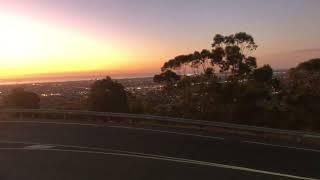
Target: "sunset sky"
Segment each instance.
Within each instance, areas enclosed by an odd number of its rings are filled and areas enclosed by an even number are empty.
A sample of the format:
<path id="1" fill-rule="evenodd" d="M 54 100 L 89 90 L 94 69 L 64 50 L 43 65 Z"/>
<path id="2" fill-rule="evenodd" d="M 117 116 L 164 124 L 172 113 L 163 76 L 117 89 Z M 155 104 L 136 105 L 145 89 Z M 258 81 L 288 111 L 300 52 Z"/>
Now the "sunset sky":
<path id="1" fill-rule="evenodd" d="M 258 0 L 166 0 L 37 0 L 0 0 L 0 81 L 7 79 L 68 76 L 91 77 L 109 74 L 117 76 L 141 76 L 158 72 L 163 62 L 179 54 L 188 53 L 205 48 L 209 48 L 213 37 L 215 33 L 228 34 L 243 31 L 253 35 L 259 47 L 256 53 L 259 65 L 269 63 L 276 69 L 293 67 L 299 62 L 315 57 L 320 57 L 320 22 L 320 0 L 270 0 L 266 1 Z"/>

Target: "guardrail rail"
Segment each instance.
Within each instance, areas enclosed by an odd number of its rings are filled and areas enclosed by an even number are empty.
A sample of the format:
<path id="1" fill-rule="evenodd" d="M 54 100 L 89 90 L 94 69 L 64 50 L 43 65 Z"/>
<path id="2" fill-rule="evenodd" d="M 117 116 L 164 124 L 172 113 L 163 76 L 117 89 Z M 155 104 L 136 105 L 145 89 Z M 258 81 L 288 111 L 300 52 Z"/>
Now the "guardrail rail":
<path id="1" fill-rule="evenodd" d="M 211 121 L 198 120 L 181 118 L 175 118 L 163 116 L 146 115 L 138 114 L 119 113 L 105 112 L 84 111 L 76 110 L 63 110 L 41 109 L 0 109 L 0 114 L 5 115 L 13 116 L 17 117 L 21 119 L 28 118 L 35 118 L 39 116 L 43 118 L 50 115 L 59 115 L 59 118 L 66 119 L 71 116 L 78 116 L 87 117 L 87 119 L 95 119 L 104 118 L 105 121 L 110 121 L 115 119 L 119 120 L 119 118 L 127 120 L 134 122 L 150 120 L 154 122 L 165 123 L 168 125 L 172 124 L 179 125 L 192 126 L 196 126 L 202 128 L 218 128 L 231 130 L 236 131 L 248 132 L 266 135 L 278 135 L 282 136 L 293 137 L 296 141 L 300 142 L 306 139 L 311 139 L 316 140 L 320 142 L 320 134 L 312 132 L 287 130 L 277 129 L 262 127 L 243 125 Z"/>

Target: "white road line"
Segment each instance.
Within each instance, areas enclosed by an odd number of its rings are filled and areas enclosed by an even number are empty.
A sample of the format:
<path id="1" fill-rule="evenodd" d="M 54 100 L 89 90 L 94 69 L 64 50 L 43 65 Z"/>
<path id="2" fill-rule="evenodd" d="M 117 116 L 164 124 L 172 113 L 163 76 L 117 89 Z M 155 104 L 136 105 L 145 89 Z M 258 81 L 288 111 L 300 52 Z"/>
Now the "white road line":
<path id="1" fill-rule="evenodd" d="M 142 153 L 129 151 L 119 150 L 108 148 L 89 147 L 85 146 L 67 145 L 57 144 L 47 144 L 46 142 L 46 145 L 51 146 L 57 147 L 72 148 L 84 149 L 96 151 L 110 151 L 119 153 L 134 154 L 139 155 L 150 156 L 166 158 L 175 158 L 173 157 L 163 156 L 159 155 L 151 154 Z M 36 145 L 40 145 L 43 143 L 33 142 L 15 141 L 1 141 L 0 139 L 0 143 L 6 143 L 19 144 Z"/>
<path id="2" fill-rule="evenodd" d="M 62 122 L 46 121 L 47 122 L 41 121 L 23 121 L 11 120 L 13 121 L 9 120 L 11 121 L 0 121 L 0 123 L 33 123 L 46 124 L 50 124 L 65 125 L 73 125 L 88 126 L 100 127 L 104 127 L 105 125 L 100 124 L 84 123 L 70 123 Z"/>
<path id="3" fill-rule="evenodd" d="M 118 156 L 131 157 L 148 159 L 161 160 L 166 161 L 183 163 L 197 165 L 207 166 L 220 168 L 236 170 L 254 173 L 269 175 L 296 179 L 305 180 L 320 180 L 320 179 L 318 179 L 307 177 L 298 176 L 292 175 L 273 172 L 254 169 L 244 167 L 234 166 L 216 163 L 192 160 L 179 158 L 163 157 L 150 156 L 131 154 L 118 153 L 106 152 L 93 151 L 75 150 L 55 149 L 34 149 L 14 148 L 0 148 L 0 150 L 29 150 L 36 151 L 34 150 L 45 151 L 66 152 L 81 153 L 96 154 L 109 155 Z"/>
<path id="4" fill-rule="evenodd" d="M 305 134 L 304 137 L 318 138 L 320 138 L 320 136 L 316 135 L 309 134 Z"/>
<path id="5" fill-rule="evenodd" d="M 46 145 L 36 144 L 38 145 L 33 145 L 24 147 L 24 149 L 46 149 L 53 148 L 56 146 Z"/>
<path id="6" fill-rule="evenodd" d="M 185 135 L 199 137 L 214 139 L 219 140 L 224 140 L 224 138 L 220 137 L 209 136 L 205 136 L 196 134 L 182 133 L 170 131 L 152 130 L 154 129 L 138 128 L 122 126 L 108 126 L 101 124 L 80 123 L 69 123 L 59 122 L 55 122 L 49 121 L 51 122 L 33 121 L 0 121 L 0 123 L 33 123 L 48 124 L 67 125 L 78 125 L 85 126 L 102 127 L 121 128 L 134 129 L 139 130 L 143 130 L 157 132 L 167 133 Z M 255 144 L 268 146 L 284 148 L 299 150 L 314 152 L 320 152 L 320 150 L 314 149 L 302 148 L 290 146 L 277 145 L 273 144 L 259 142 L 251 141 L 241 141 L 242 143 Z"/>
<path id="7" fill-rule="evenodd" d="M 276 147 L 285 148 L 299 150 L 314 152 L 320 153 L 320 150 L 315 149 L 303 148 L 290 146 L 278 145 L 267 143 L 258 142 L 252 141 L 240 141 L 242 142 L 250 144 L 254 144 L 268 146 Z"/>
<path id="8" fill-rule="evenodd" d="M 219 140 L 223 140 L 225 139 L 221 137 L 207 136 L 201 135 L 189 133 L 183 133 L 171 131 L 156 130 L 152 129 L 142 128 L 137 128 L 125 126 L 108 126 L 101 124 L 80 123 L 73 123 L 57 122 L 47 121 L 49 122 L 35 121 L 0 121 L 0 123 L 33 123 L 48 124 L 67 125 L 77 125 L 84 126 L 103 127 L 117 128 L 128 129 L 137 130 L 150 131 L 155 132 L 172 134 L 190 136 L 199 137 L 211 139 Z"/>
<path id="9" fill-rule="evenodd" d="M 140 128 L 125 126 L 108 126 L 106 127 L 117 128 L 127 129 L 138 130 L 147 131 L 163 133 L 172 134 L 182 135 L 189 136 L 199 137 L 211 139 L 219 140 L 223 140 L 226 138 L 212 136 L 198 135 L 200 134 L 186 133 L 170 131 L 159 130 L 144 128 Z"/>

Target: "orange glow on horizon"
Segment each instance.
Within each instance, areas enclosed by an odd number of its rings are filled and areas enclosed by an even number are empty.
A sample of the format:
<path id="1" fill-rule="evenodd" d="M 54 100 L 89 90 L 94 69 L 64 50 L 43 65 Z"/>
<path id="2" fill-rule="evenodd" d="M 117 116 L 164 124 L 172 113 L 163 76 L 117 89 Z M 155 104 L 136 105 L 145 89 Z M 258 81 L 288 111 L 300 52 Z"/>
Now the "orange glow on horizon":
<path id="1" fill-rule="evenodd" d="M 51 25 L 46 23 L 42 23 L 26 17 L 3 13 L 0 13 L 0 73 L 0 78 L 10 79 L 27 76 L 35 76 L 39 74 L 43 74 L 81 72 L 108 70 L 123 70 L 127 68 L 139 69 L 143 71 L 145 65 L 146 69 L 151 63 L 141 63 L 147 57 L 140 57 L 134 53 L 134 51 L 117 47 L 116 42 L 112 39 L 99 39 L 83 33 L 66 28 Z"/>

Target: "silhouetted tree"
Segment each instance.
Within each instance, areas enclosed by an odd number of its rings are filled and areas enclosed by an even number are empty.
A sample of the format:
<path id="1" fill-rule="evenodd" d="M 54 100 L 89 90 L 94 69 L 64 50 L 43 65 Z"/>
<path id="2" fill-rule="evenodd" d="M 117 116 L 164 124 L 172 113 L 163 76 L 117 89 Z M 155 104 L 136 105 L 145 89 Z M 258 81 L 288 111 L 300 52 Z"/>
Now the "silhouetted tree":
<path id="1" fill-rule="evenodd" d="M 296 93 L 313 96 L 320 96 L 320 58 L 318 59 L 312 59 L 308 61 L 301 63 L 295 68 L 291 69 L 289 72 L 289 78 L 292 88 Z"/>
<path id="2" fill-rule="evenodd" d="M 179 80 L 180 80 L 180 76 L 178 75 L 174 72 L 170 70 L 167 70 L 158 75 L 155 75 L 153 79 L 155 81 L 153 82 L 162 83 L 171 84 L 171 85 Z"/>
<path id="3" fill-rule="evenodd" d="M 161 69 L 162 73 L 154 77 L 155 82 L 167 82 L 167 84 L 173 84 L 174 81 L 178 86 L 171 88 L 164 88 L 176 94 L 169 94 L 176 107 L 175 112 L 180 112 L 184 115 L 188 114 L 193 115 L 197 115 L 201 114 L 202 118 L 207 113 L 213 112 L 213 110 L 223 111 L 227 109 L 233 112 L 232 108 L 241 102 L 244 102 L 246 97 L 250 99 L 254 103 L 255 92 L 257 95 L 258 86 L 255 86 L 255 91 L 253 88 L 249 89 L 246 88 L 251 74 L 255 74 L 252 77 L 261 76 L 260 70 L 263 73 L 268 68 L 264 67 L 253 73 L 257 66 L 256 59 L 250 55 L 257 47 L 252 36 L 243 32 L 238 33 L 227 36 L 217 34 L 214 38 L 211 52 L 205 49 L 201 51 L 195 51 L 194 53 L 186 55 L 180 55 L 164 63 Z M 194 74 L 191 76 L 182 76 L 181 79 L 171 77 L 176 75 L 174 71 L 188 66 L 193 70 Z M 225 82 L 214 73 L 217 68 L 222 72 L 226 72 L 227 77 Z M 272 68 L 271 70 L 271 79 L 272 77 Z M 227 108 L 218 108 L 220 107 L 229 107 Z M 243 96 L 246 91 L 247 95 Z M 229 81 L 233 79 L 237 81 Z M 253 96 L 249 96 L 251 92 Z M 263 92 L 266 89 L 262 88 Z"/>
<path id="4" fill-rule="evenodd" d="M 292 70 L 296 71 L 302 71 L 312 73 L 319 73 L 320 71 L 320 58 L 314 58 L 316 59 L 312 59 L 305 62 L 300 63 L 297 67 Z"/>
<path id="5" fill-rule="evenodd" d="M 211 56 L 213 64 L 219 64 L 221 72 L 229 72 L 238 78 L 244 75 L 248 75 L 253 69 L 257 67 L 256 58 L 249 55 L 257 48 L 257 46 L 252 36 L 244 32 L 240 32 L 238 33 L 227 36 L 225 36 L 218 34 L 214 37 L 212 45 L 212 54 Z"/>
<path id="6" fill-rule="evenodd" d="M 320 129 L 319 113 L 320 109 L 320 58 L 312 59 L 305 62 L 301 63 L 296 67 L 289 70 L 287 79 L 281 83 L 282 88 L 281 93 L 283 101 L 287 106 L 287 109 L 292 113 L 294 118 L 290 122 L 291 126 L 288 127 L 292 128 L 293 127 L 297 129 L 307 128 L 310 129 Z"/>
<path id="7" fill-rule="evenodd" d="M 290 104 L 294 104 L 301 107 L 301 105 L 304 109 L 315 110 L 320 110 L 320 104 L 318 103 L 320 100 L 320 59 L 311 59 L 311 60 L 301 63 L 296 67 L 289 71 L 289 76 L 287 85 L 284 90 L 287 93 Z"/>
<path id="8" fill-rule="evenodd" d="M 26 91 L 22 88 L 16 88 L 12 90 L 10 94 L 5 97 L 4 98 L 4 102 L 6 107 L 13 108 L 25 108 L 36 109 L 40 107 L 39 102 L 40 104 L 40 97 L 35 93 Z"/>
<path id="9" fill-rule="evenodd" d="M 254 70 L 253 73 L 253 79 L 258 82 L 270 82 L 272 80 L 273 76 L 273 70 L 270 65 L 265 65 L 261 67 Z"/>
<path id="10" fill-rule="evenodd" d="M 121 84 L 117 82 L 112 80 L 108 75 L 105 79 L 95 81 L 91 87 L 88 99 L 89 109 L 95 111 L 123 112 L 127 112 L 128 110 L 128 106 L 126 93 L 124 88 Z"/>
<path id="11" fill-rule="evenodd" d="M 148 112 L 163 115 L 214 120 L 228 121 L 253 125 L 276 127 L 294 129 L 320 129 L 320 121 L 315 121 L 317 116 L 312 113 L 320 112 L 320 59 L 315 59 L 299 64 L 296 68 L 290 69 L 288 79 L 278 79 L 273 76 L 273 70 L 270 65 L 265 65 L 261 67 L 257 67 L 256 58 L 250 55 L 256 50 L 257 46 L 252 36 L 244 32 L 241 32 L 225 36 L 218 34 L 213 38 L 212 51 L 204 50 L 184 55 L 180 55 L 164 63 L 161 69 L 161 74 L 154 76 L 154 81 L 166 84 L 165 88 L 161 89 L 161 93 L 154 91 L 151 95 L 146 98 L 146 102 L 144 107 Z M 194 73 L 190 75 L 186 75 L 186 69 Z M 220 70 L 221 74 L 215 74 L 215 70 Z M 184 75 L 179 76 L 181 68 Z"/>

